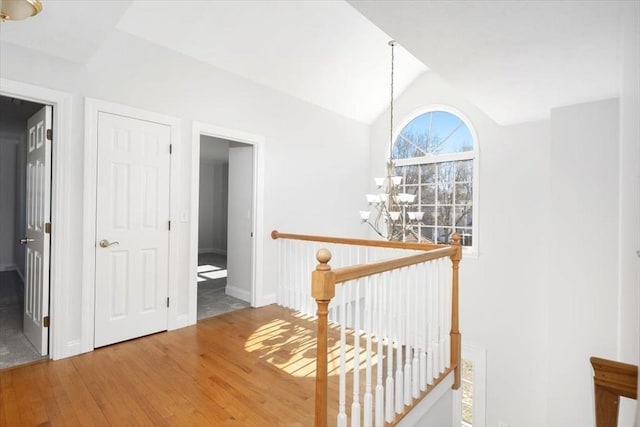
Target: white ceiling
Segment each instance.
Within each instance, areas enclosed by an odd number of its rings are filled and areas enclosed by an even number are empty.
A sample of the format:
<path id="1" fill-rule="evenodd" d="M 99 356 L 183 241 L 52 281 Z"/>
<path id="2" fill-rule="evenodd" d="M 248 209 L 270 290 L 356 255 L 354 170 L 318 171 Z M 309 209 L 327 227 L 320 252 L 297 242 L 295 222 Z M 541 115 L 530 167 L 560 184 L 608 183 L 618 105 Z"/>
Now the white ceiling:
<path id="1" fill-rule="evenodd" d="M 44 0 L 44 11 L 36 17 L 23 21 L 0 23 L 0 40 L 40 51 L 81 64 L 89 64 L 93 55 L 112 31 L 123 31 L 358 121 L 370 124 L 389 104 L 389 49 L 387 42 L 392 36 L 421 61 L 399 47 L 396 53 L 396 91 L 397 95 L 429 67 L 499 123 L 506 124 L 548 117 L 550 108 L 618 95 L 619 58 L 618 51 L 619 1 L 491 1 L 326 1 L 199 1 L 147 0 L 139 1 L 83 0 Z"/>
<path id="2" fill-rule="evenodd" d="M 625 1 L 574 0 L 534 1 L 350 1 L 353 6 L 400 42 L 411 52 L 501 125 L 547 118 L 551 108 L 618 96 L 620 69 L 619 40 L 621 6 Z"/>

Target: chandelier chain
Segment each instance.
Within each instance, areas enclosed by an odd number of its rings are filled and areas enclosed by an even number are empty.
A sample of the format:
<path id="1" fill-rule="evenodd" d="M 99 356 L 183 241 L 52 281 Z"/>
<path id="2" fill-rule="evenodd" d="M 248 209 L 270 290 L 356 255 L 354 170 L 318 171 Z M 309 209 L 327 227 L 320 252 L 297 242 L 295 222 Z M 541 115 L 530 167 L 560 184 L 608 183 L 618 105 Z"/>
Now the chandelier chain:
<path id="1" fill-rule="evenodd" d="M 391 69 L 390 92 L 390 117 L 389 140 L 389 161 L 393 160 L 393 132 L 394 110 L 394 63 L 395 61 L 394 48 L 397 42 L 394 40 L 389 41 L 389 46 L 391 46 Z"/>

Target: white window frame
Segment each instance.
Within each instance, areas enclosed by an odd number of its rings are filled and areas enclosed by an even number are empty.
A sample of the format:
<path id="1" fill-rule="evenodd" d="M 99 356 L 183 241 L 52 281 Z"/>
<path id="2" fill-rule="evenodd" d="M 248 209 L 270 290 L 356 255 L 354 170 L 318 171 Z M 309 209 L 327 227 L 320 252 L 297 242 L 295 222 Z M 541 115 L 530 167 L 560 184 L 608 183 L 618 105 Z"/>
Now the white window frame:
<path id="1" fill-rule="evenodd" d="M 457 153 L 450 153 L 435 155 L 429 155 L 405 159 L 394 159 L 395 166 L 402 166 L 429 164 L 454 161 L 469 160 L 473 160 L 473 173 L 472 222 L 472 245 L 463 247 L 463 255 L 475 258 L 478 254 L 478 234 L 479 226 L 478 222 L 479 212 L 479 146 L 477 134 L 470 121 L 465 114 L 453 107 L 447 105 L 437 104 L 431 104 L 415 110 L 411 113 L 399 124 L 394 132 L 392 140 L 394 144 L 404 128 L 413 120 L 419 116 L 426 113 L 438 111 L 446 112 L 454 115 L 461 119 L 468 129 L 473 139 L 474 150 Z"/>
<path id="2" fill-rule="evenodd" d="M 476 345 L 463 343 L 462 348 L 462 359 L 471 362 L 473 369 L 473 377 L 472 381 L 473 393 L 472 412 L 473 410 L 473 427 L 486 427 L 486 350 Z M 457 390 L 453 392 L 453 425 L 458 426 L 462 426 L 462 386 Z"/>

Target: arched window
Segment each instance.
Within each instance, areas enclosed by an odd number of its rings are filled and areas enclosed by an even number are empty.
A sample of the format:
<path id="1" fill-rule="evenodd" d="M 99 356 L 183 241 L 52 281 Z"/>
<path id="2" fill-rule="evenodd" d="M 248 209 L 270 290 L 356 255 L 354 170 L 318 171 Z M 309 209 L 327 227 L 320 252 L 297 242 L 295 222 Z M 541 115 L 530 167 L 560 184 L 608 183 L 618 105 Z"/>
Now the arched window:
<path id="1" fill-rule="evenodd" d="M 392 154 L 395 165 L 395 174 L 403 177 L 401 191 L 406 193 L 415 194 L 420 211 L 424 212 L 422 223 L 416 226 L 419 230 L 421 236 L 438 243 L 449 243 L 450 237 L 454 231 L 460 233 L 462 245 L 474 248 L 477 234 L 474 207 L 477 207 L 477 172 L 478 150 L 474 131 L 467 120 L 460 114 L 449 108 L 434 107 L 422 110 L 410 118 L 395 137 Z"/>

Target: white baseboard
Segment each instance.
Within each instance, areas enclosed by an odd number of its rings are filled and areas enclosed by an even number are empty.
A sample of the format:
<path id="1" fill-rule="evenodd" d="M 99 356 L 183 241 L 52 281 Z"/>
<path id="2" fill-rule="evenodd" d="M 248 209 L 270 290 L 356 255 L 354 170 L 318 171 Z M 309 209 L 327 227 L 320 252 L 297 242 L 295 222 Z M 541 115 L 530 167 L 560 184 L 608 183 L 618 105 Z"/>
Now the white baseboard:
<path id="1" fill-rule="evenodd" d="M 24 280 L 24 276 L 23 274 L 17 266 L 16 267 L 15 272 L 16 270 L 16 272 L 19 276 L 23 283 L 24 283 L 25 279 Z"/>
<path id="2" fill-rule="evenodd" d="M 190 326 L 189 321 L 188 315 L 186 314 L 176 316 L 175 323 L 168 328 L 168 330 L 173 330 L 181 328 L 188 326 Z"/>
<path id="3" fill-rule="evenodd" d="M 63 346 L 61 354 L 51 354 L 51 347 L 50 349 L 51 359 L 56 360 L 62 359 L 78 355 L 82 353 L 81 344 L 80 340 L 70 340 Z"/>
<path id="4" fill-rule="evenodd" d="M 0 264 L 0 272 L 17 270 L 16 269 L 16 265 L 14 264 Z"/>
<path id="5" fill-rule="evenodd" d="M 227 255 L 227 251 L 225 249 L 211 248 L 199 248 L 198 250 L 198 254 L 211 253 L 221 255 Z"/>
<path id="6" fill-rule="evenodd" d="M 244 301 L 250 303 L 251 301 L 251 295 L 249 291 L 227 284 L 225 290 L 226 294 Z"/>
<path id="7" fill-rule="evenodd" d="M 259 297 L 256 301 L 256 307 L 261 307 L 269 305 L 274 304 L 277 302 L 277 297 L 276 293 L 272 293 L 272 294 L 265 295 L 260 298 Z"/>

